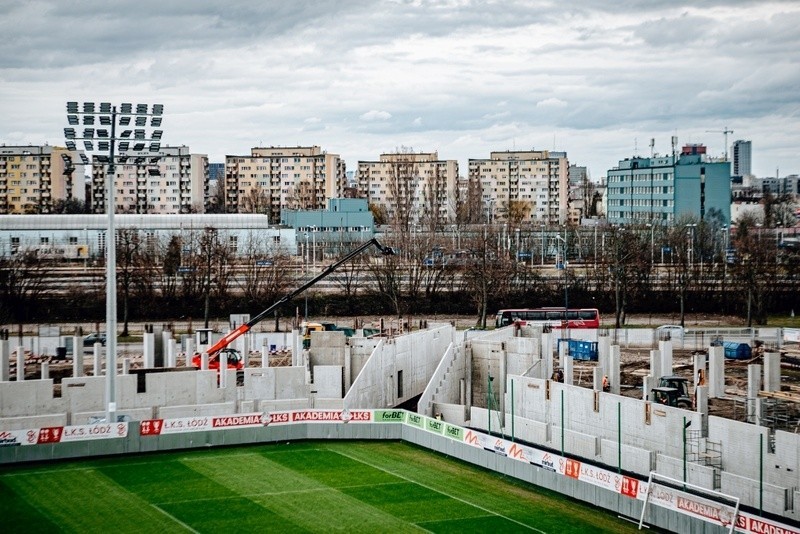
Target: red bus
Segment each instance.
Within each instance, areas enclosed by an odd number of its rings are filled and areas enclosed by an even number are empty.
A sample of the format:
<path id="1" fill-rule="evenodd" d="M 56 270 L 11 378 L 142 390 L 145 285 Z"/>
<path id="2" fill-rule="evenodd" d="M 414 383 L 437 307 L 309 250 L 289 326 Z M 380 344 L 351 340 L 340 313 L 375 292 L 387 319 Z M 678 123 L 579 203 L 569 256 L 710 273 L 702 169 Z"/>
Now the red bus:
<path id="1" fill-rule="evenodd" d="M 544 325 L 553 328 L 562 328 L 566 317 L 568 329 L 595 329 L 600 327 L 600 315 L 598 309 L 578 308 L 570 308 L 565 311 L 565 307 L 543 307 L 530 309 L 506 309 L 498 311 L 496 318 L 496 327 L 500 328 L 518 322 L 522 324 Z"/>

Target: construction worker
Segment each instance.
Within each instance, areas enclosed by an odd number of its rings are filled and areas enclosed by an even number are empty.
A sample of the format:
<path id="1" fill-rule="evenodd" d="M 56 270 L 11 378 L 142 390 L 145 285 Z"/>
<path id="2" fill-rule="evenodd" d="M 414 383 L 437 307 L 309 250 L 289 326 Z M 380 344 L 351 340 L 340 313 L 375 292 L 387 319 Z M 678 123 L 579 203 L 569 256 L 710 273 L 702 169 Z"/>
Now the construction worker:
<path id="1" fill-rule="evenodd" d="M 603 392 L 609 392 L 610 390 L 610 384 L 607 375 L 604 375 L 602 379 L 602 388 Z"/>

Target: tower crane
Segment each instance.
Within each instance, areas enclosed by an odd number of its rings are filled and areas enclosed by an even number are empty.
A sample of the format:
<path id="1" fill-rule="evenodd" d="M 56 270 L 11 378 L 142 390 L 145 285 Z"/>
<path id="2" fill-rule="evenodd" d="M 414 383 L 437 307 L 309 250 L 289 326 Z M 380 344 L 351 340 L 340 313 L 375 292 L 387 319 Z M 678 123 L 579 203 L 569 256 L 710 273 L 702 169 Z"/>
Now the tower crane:
<path id="1" fill-rule="evenodd" d="M 723 130 L 706 130 L 707 133 L 720 133 L 724 134 L 724 143 L 725 147 L 724 153 L 725 161 L 728 161 L 728 145 L 727 141 L 728 137 L 728 134 L 733 134 L 735 131 L 728 129 L 726 125 Z"/>

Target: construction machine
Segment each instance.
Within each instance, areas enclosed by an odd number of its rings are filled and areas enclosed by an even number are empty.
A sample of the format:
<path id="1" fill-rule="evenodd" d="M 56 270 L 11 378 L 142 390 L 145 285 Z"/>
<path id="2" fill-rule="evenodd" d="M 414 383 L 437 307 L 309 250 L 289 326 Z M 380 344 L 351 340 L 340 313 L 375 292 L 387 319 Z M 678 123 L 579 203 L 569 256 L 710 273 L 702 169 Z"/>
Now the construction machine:
<path id="1" fill-rule="evenodd" d="M 693 403 L 688 391 L 688 379 L 678 376 L 664 376 L 660 378 L 658 386 L 651 390 L 651 400 L 654 402 L 680 408 L 689 409 L 693 409 Z"/>
<path id="2" fill-rule="evenodd" d="M 393 255 L 394 251 L 391 247 L 383 246 L 377 239 L 372 238 L 322 270 L 319 274 L 277 301 L 250 320 L 224 336 L 207 350 L 209 358 L 209 368 L 219 368 L 219 357 L 229 344 L 250 330 L 270 313 L 283 304 L 291 300 L 329 275 L 342 265 L 374 245 L 383 255 Z M 243 361 L 241 357 L 236 358 L 238 351 L 227 349 L 229 359 L 228 368 L 239 370 L 243 369 Z M 201 364 L 199 354 L 192 359 L 193 366 L 199 368 Z M 231 356 L 235 358 L 231 361 Z"/>

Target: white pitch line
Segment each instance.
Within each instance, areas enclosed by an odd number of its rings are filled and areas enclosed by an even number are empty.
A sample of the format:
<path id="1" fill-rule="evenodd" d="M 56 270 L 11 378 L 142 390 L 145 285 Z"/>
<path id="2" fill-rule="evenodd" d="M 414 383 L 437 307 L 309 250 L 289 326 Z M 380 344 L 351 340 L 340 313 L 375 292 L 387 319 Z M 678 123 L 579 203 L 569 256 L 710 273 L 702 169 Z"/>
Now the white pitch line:
<path id="1" fill-rule="evenodd" d="M 547 534 L 546 532 L 516 520 L 483 507 L 479 505 L 437 489 L 426 485 L 409 478 L 390 471 L 382 467 L 374 465 L 361 459 L 352 456 L 339 451 L 332 451 L 336 453 L 384 472 L 421 486 L 425 488 L 479 509 L 490 515 L 500 517 L 508 520 L 530 530 L 543 534 Z"/>
<path id="2" fill-rule="evenodd" d="M 199 531 L 195 530 L 185 523 L 181 521 L 158 506 L 154 504 L 150 505 L 157 511 L 168 517 L 168 518 L 182 526 L 189 531 L 195 534 L 199 534 Z"/>

